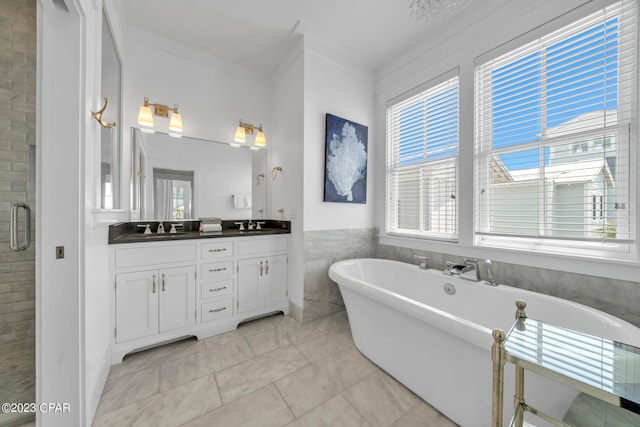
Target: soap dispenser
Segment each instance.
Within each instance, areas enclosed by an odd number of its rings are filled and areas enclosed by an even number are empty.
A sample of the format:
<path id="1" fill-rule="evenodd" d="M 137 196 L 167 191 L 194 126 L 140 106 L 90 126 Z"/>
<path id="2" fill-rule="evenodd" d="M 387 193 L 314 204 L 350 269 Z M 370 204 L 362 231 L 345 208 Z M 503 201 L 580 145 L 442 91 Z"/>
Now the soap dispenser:
<path id="1" fill-rule="evenodd" d="M 160 222 L 157 229 L 157 233 L 160 234 L 165 233 L 164 226 L 162 222 Z"/>

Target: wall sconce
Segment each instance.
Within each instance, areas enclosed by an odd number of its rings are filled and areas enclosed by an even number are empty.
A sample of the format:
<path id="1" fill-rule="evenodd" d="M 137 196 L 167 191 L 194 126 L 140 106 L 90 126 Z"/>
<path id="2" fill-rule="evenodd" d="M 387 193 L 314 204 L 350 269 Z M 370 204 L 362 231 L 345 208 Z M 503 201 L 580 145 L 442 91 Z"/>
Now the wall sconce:
<path id="1" fill-rule="evenodd" d="M 153 115 L 168 118 L 170 110 L 172 112 L 169 125 L 169 131 L 182 132 L 183 130 L 181 115 L 178 112 L 178 106 L 176 105 L 172 108 L 159 104 L 150 103 L 147 97 L 144 97 L 144 104 L 140 107 L 138 117 L 138 124 L 147 127 L 154 127 Z M 151 108 L 151 107 L 153 107 L 153 114 Z"/>
<path id="2" fill-rule="evenodd" d="M 238 143 L 244 143 L 246 140 L 246 134 L 253 134 L 255 128 L 259 131 L 255 135 L 254 145 L 258 147 L 264 147 L 266 144 L 266 140 L 265 136 L 263 132 L 262 125 L 257 126 L 249 123 L 244 123 L 240 118 L 238 127 L 235 133 L 234 141 Z"/>

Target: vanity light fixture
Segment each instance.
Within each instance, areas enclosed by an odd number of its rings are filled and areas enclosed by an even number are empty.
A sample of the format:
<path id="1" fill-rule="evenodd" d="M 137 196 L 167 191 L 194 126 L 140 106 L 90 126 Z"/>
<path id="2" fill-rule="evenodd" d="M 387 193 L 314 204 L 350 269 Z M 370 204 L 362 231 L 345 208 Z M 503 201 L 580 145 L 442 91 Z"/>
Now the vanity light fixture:
<path id="1" fill-rule="evenodd" d="M 255 129 L 258 129 L 254 140 L 254 145 L 257 147 L 264 147 L 266 144 L 266 139 L 261 124 L 257 126 L 249 123 L 244 123 L 241 118 L 239 121 L 239 125 L 236 130 L 235 134 L 234 141 L 238 143 L 242 143 L 246 142 L 246 134 L 253 134 Z"/>
<path id="2" fill-rule="evenodd" d="M 138 123 L 140 126 L 144 126 L 152 128 L 154 126 L 153 115 L 168 118 L 170 112 L 172 113 L 169 124 L 169 130 L 175 132 L 182 132 L 183 128 L 181 114 L 179 113 L 177 104 L 172 108 L 165 105 L 150 103 L 148 98 L 144 96 L 144 104 L 140 107 L 138 117 Z M 153 112 L 151 109 L 153 106 Z"/>

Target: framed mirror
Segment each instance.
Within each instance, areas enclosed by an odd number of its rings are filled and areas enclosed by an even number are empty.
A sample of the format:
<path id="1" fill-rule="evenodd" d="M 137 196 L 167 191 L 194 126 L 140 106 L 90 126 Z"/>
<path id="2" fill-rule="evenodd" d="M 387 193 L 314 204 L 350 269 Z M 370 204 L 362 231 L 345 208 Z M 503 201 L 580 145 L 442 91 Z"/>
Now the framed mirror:
<path id="1" fill-rule="evenodd" d="M 213 216 L 225 219 L 256 219 L 265 218 L 266 208 L 266 150 L 257 150 L 246 147 L 233 147 L 226 143 L 183 136 L 179 138 L 160 132 L 148 132 L 132 127 L 132 151 L 131 210 L 139 212 L 139 220 L 179 220 Z"/>

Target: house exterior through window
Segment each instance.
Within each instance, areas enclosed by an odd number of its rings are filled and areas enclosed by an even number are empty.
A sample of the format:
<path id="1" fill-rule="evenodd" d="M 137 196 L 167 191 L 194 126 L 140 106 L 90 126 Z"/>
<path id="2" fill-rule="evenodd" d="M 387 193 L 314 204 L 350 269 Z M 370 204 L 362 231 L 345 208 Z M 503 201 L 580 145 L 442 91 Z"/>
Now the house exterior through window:
<path id="1" fill-rule="evenodd" d="M 637 72 L 636 63 L 636 2 L 625 0 L 505 53 L 491 58 L 483 58 L 476 63 L 476 158 L 475 243 L 481 245 L 578 255 L 624 258 L 630 254 L 635 237 L 633 203 L 635 195 L 634 163 L 635 143 L 632 139 L 631 127 L 636 115 Z"/>
<path id="2" fill-rule="evenodd" d="M 386 205 L 387 233 L 391 234 L 452 240 L 457 238 L 457 215 L 458 125 L 458 77 L 456 70 L 441 81 L 425 85 L 407 96 L 392 101 L 387 108 L 387 196 Z"/>

